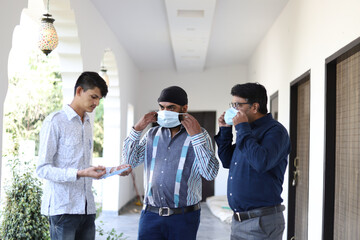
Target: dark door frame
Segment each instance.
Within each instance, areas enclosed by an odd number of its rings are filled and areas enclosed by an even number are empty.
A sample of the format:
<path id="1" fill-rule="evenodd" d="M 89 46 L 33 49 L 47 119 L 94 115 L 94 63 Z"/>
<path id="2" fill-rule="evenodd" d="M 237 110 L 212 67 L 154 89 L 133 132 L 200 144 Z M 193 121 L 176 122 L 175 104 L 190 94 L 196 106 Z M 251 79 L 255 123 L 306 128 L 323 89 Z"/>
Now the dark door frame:
<path id="1" fill-rule="evenodd" d="M 335 173 L 336 139 L 336 88 L 337 64 L 338 58 L 346 54 L 351 54 L 352 51 L 360 46 L 360 38 L 358 38 L 329 57 L 325 61 L 325 109 L 326 113 L 325 128 L 325 149 L 324 172 L 323 214 L 323 222 L 322 239 L 326 240 L 330 240 L 334 238 L 334 215 L 335 193 Z"/>
<path id="2" fill-rule="evenodd" d="M 277 91 L 271 95 L 270 98 L 270 112 L 273 113 L 273 107 L 272 109 L 273 106 L 272 101 L 277 98 L 278 98 L 278 95 L 279 91 Z M 278 116 L 274 116 L 274 114 L 273 114 L 273 118 L 276 120 L 278 120 Z M 278 106 L 277 104 L 277 108 L 278 110 Z M 278 99 L 277 100 L 278 102 Z"/>
<path id="3" fill-rule="evenodd" d="M 312 71 L 308 70 L 290 83 L 290 129 L 291 151 L 289 157 L 289 167 L 288 190 L 288 224 L 287 239 L 291 239 L 295 233 L 295 217 L 296 195 L 296 189 L 292 185 L 292 180 L 293 182 L 295 168 L 293 162 L 296 156 L 297 150 L 297 128 L 298 94 L 298 86 L 305 81 L 310 77 L 311 72 Z"/>

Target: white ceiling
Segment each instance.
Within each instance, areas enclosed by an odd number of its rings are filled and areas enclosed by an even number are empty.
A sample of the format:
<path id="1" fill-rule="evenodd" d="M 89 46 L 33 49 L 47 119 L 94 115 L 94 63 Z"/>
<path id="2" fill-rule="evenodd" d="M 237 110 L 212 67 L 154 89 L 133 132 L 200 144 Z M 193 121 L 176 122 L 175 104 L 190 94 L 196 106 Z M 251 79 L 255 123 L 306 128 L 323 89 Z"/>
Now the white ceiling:
<path id="1" fill-rule="evenodd" d="M 211 68 L 239 64 L 246 64 L 249 58 L 289 0 L 91 0 L 126 50 L 138 68 L 143 71 L 176 70 L 180 72 L 193 71 L 200 71 Z"/>

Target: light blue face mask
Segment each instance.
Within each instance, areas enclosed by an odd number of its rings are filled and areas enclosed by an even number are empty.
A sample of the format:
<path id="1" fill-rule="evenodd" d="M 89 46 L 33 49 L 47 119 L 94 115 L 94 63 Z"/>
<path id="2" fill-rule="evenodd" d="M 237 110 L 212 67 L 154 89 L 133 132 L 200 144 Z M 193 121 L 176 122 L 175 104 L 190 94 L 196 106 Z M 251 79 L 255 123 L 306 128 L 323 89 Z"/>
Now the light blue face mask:
<path id="1" fill-rule="evenodd" d="M 157 123 L 162 127 L 169 128 L 173 128 L 179 126 L 181 123 L 179 119 L 179 114 L 184 114 L 182 113 L 175 112 L 173 111 L 168 111 L 164 110 L 162 111 L 158 111 L 157 114 Z"/>
<path id="2" fill-rule="evenodd" d="M 236 115 L 238 112 L 237 110 L 231 107 L 232 108 L 228 108 L 230 109 L 226 110 L 224 117 L 224 121 L 225 119 L 226 124 L 231 125 L 233 125 L 233 120 L 232 120 Z"/>

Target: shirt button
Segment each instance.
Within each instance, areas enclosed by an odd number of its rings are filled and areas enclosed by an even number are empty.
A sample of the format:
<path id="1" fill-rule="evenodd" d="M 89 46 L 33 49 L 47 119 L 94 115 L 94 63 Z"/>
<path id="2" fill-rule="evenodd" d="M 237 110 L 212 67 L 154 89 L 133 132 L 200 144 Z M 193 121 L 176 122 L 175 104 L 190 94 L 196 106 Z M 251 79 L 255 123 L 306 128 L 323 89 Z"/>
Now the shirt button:
<path id="1" fill-rule="evenodd" d="M 237 210 L 238 209 L 234 209 L 235 213 Z"/>
<path id="2" fill-rule="evenodd" d="M 232 180 L 232 177 L 229 178 Z"/>
<path id="3" fill-rule="evenodd" d="M 168 147 L 168 150 L 170 150 L 170 147 Z"/>
<path id="4" fill-rule="evenodd" d="M 163 173 L 163 171 L 160 172 Z"/>
<path id="5" fill-rule="evenodd" d="M 230 193 L 230 196 L 232 196 L 232 193 Z"/>
<path id="6" fill-rule="evenodd" d="M 161 200 L 163 200 L 163 197 L 161 197 Z"/>
<path id="7" fill-rule="evenodd" d="M 166 157 L 164 160 L 167 161 Z"/>
<path id="8" fill-rule="evenodd" d="M 237 165 L 237 162 L 235 162 L 235 165 Z"/>
<path id="9" fill-rule="evenodd" d="M 162 184 L 160 184 L 160 187 L 162 187 Z"/>

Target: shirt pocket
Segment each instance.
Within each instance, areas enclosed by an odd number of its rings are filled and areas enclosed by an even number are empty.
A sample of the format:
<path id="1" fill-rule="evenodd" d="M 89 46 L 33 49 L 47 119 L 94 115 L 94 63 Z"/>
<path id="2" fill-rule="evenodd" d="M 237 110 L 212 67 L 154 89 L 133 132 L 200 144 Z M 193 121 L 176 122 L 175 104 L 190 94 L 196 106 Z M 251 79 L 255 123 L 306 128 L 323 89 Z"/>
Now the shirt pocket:
<path id="1" fill-rule="evenodd" d="M 63 158 L 70 159 L 77 158 L 83 151 L 82 140 L 82 136 L 75 134 L 73 135 L 71 135 L 65 138 L 61 138 L 60 141 L 60 143 L 58 151 L 60 157 Z"/>

